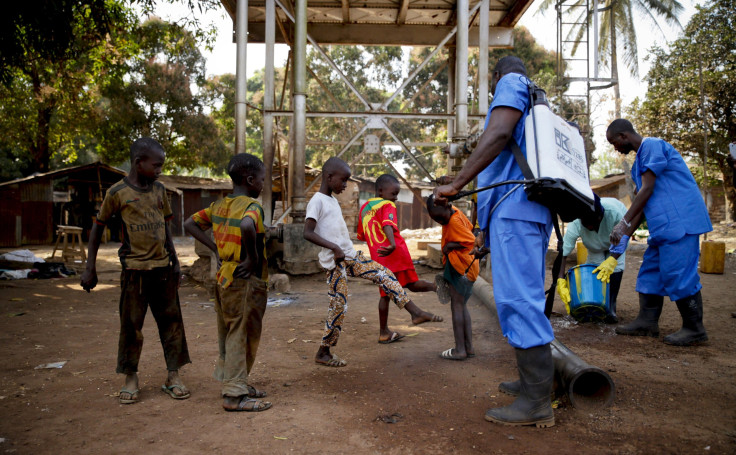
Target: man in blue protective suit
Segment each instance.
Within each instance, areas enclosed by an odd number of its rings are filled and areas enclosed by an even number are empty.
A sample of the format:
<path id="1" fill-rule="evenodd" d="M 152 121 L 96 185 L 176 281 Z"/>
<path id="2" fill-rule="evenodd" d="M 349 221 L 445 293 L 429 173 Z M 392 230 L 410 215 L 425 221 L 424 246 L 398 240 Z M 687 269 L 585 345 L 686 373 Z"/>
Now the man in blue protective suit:
<path id="1" fill-rule="evenodd" d="M 632 235 L 644 217 L 647 221 L 650 235 L 637 280 L 636 290 L 639 294 L 640 308 L 638 316 L 632 323 L 617 327 L 616 332 L 623 335 L 646 336 L 658 337 L 659 333 L 658 321 L 663 307 L 663 297 L 667 296 L 675 302 L 683 320 L 682 329 L 664 338 L 664 342 L 672 345 L 685 346 L 707 341 L 708 337 L 703 324 L 703 308 L 700 279 L 697 270 L 699 255 L 699 235 L 713 230 L 706 207 L 693 176 L 680 154 L 670 144 L 659 138 L 642 138 L 627 119 L 616 119 L 609 126 L 606 133 L 607 139 L 619 153 L 626 154 L 635 151 L 636 157 L 631 173 L 638 192 L 625 216 L 612 231 L 611 242 L 616 245 L 624 235 Z"/>
<path id="2" fill-rule="evenodd" d="M 478 193 L 478 221 L 491 252 L 494 297 L 503 334 L 515 350 L 520 379 L 516 381 L 501 383 L 500 390 L 518 396 L 510 406 L 488 410 L 485 415 L 486 420 L 507 425 L 534 425 L 544 427 L 554 426 L 554 415 L 550 399 L 554 373 L 550 344 L 554 337 L 551 325 L 544 313 L 545 305 L 544 282 L 546 252 L 552 227 L 550 212 L 545 206 L 528 200 L 522 187 L 509 185 Z M 494 97 L 487 116 L 485 128 L 476 148 L 452 183 L 434 189 L 436 203 L 442 203 L 444 197 L 455 195 L 477 176 L 479 187 L 506 180 L 524 180 L 523 175 L 507 143 L 512 138 L 526 156 L 524 121 L 529 113 L 530 103 L 525 65 L 518 57 L 508 56 L 499 60 L 494 69 L 491 89 Z"/>

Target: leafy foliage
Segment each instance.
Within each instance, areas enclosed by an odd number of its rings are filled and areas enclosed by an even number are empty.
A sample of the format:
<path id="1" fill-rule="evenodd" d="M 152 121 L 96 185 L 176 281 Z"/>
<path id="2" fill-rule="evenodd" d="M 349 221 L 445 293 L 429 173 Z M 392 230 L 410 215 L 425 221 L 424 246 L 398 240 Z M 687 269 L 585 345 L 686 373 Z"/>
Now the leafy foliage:
<path id="1" fill-rule="evenodd" d="M 100 89 L 100 99 L 95 110 L 98 140 L 97 151 L 107 162 L 118 163 L 127 160 L 129 144 L 139 137 L 148 136 L 158 140 L 167 152 L 167 165 L 191 170 L 197 166 L 214 167 L 223 166 L 228 160 L 228 150 L 218 134 L 216 124 L 206 111 L 201 99 L 191 89 L 205 84 L 205 63 L 193 35 L 178 25 L 168 23 L 153 17 L 133 31 L 132 41 L 137 43 L 136 55 L 125 62 L 125 70 L 118 76 L 107 81 Z"/>
<path id="2" fill-rule="evenodd" d="M 725 182 L 732 181 L 732 171 L 727 164 L 728 143 L 736 140 L 736 27 L 733 12 L 736 8 L 736 0 L 712 0 L 698 9 L 685 29 L 683 37 L 669 44 L 669 51 L 659 48 L 652 49 L 652 66 L 647 76 L 648 88 L 645 100 L 636 100 L 630 108 L 631 118 L 643 135 L 663 137 L 684 155 L 697 159 L 697 163 L 702 163 L 704 151 L 704 133 L 707 129 L 709 166 L 716 166 L 720 171 Z M 701 100 L 700 72 L 703 79 L 703 104 Z M 735 195 L 732 187 L 727 194 L 733 203 Z"/>

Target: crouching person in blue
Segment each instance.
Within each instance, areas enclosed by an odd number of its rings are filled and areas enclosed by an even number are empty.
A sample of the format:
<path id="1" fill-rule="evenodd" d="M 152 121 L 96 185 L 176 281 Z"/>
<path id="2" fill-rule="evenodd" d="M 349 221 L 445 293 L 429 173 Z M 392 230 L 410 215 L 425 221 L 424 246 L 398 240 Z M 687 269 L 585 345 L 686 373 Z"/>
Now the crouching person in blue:
<path id="1" fill-rule="evenodd" d="M 534 425 L 538 427 L 551 427 L 555 421 L 550 399 L 553 384 L 554 370 L 550 344 L 554 337 L 552 327 L 545 313 L 545 256 L 552 227 L 551 216 L 548 208 L 529 200 L 520 184 L 515 187 L 502 186 L 478 194 L 478 221 L 491 252 L 494 298 L 503 334 L 515 351 L 520 380 L 501 383 L 498 389 L 517 398 L 511 405 L 487 410 L 485 420 L 506 425 Z M 509 139 L 514 140 L 526 156 L 524 125 L 530 106 L 525 64 L 517 57 L 508 56 L 499 60 L 494 69 L 491 88 L 494 95 L 478 145 L 452 183 L 434 189 L 436 204 L 444 204 L 447 196 L 453 196 L 477 176 L 479 187 L 507 180 L 524 180 L 523 175 L 508 145 Z"/>
<path id="2" fill-rule="evenodd" d="M 707 341 L 708 337 L 703 324 L 703 308 L 700 279 L 697 270 L 699 255 L 699 236 L 713 229 L 703 200 L 693 177 L 682 157 L 672 145 L 659 138 L 642 138 L 627 119 L 617 119 L 610 124 L 606 133 L 607 139 L 619 153 L 626 154 L 635 151 L 636 157 L 631 173 L 638 192 L 625 216 L 614 229 L 611 235 L 611 242 L 616 245 L 622 237 L 633 233 L 644 217 L 647 221 L 650 235 L 637 280 L 636 290 L 639 294 L 640 308 L 638 316 L 632 323 L 617 327 L 616 332 L 623 335 L 658 337 L 659 333 L 658 321 L 662 311 L 664 295 L 675 301 L 682 318 L 683 324 L 680 330 L 663 338 L 664 342 L 671 345 L 685 346 Z"/>

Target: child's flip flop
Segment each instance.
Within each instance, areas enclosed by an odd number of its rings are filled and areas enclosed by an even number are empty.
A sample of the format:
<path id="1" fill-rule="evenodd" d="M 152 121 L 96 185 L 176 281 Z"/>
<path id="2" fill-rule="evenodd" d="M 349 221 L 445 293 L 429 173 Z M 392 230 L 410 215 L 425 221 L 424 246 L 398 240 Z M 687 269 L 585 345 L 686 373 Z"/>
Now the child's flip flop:
<path id="1" fill-rule="evenodd" d="M 397 332 L 393 332 L 390 338 L 386 340 L 379 340 L 378 343 L 381 344 L 389 344 L 400 340 L 406 336 L 402 335 Z"/>

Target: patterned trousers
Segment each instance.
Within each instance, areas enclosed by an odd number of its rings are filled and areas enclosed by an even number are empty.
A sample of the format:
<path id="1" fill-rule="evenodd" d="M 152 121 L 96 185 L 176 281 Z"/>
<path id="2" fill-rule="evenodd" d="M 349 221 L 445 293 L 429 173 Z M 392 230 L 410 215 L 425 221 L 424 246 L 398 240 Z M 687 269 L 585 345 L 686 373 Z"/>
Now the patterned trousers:
<path id="1" fill-rule="evenodd" d="M 347 277 L 354 277 L 369 280 L 380 287 L 401 310 L 410 300 L 402 286 L 391 271 L 382 265 L 363 256 L 362 252 L 358 252 L 358 256 L 354 259 L 346 259 L 327 272 L 328 295 L 330 299 L 324 334 L 320 346 L 328 347 L 336 345 L 342 329 L 342 323 L 348 308 L 347 296 L 348 292 Z"/>

